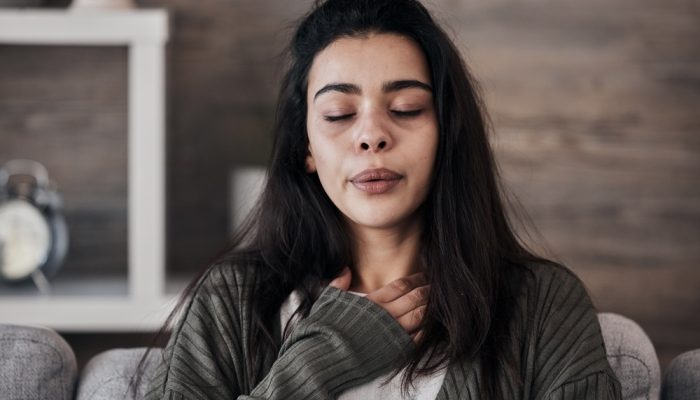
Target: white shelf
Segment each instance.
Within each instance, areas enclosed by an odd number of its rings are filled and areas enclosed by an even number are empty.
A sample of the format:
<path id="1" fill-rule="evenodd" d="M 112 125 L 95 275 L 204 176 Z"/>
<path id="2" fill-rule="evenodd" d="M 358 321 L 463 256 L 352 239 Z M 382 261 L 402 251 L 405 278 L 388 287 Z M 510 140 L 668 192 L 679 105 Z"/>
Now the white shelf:
<path id="1" fill-rule="evenodd" d="M 125 298 L 111 298 L 97 297 L 93 298 L 75 297 L 52 297 L 20 298 L 0 299 L 0 313 L 3 323 L 47 326 L 59 331 L 68 332 L 116 332 L 157 331 L 162 324 L 175 303 L 173 298 L 165 298 L 160 301 L 146 302 Z"/>
<path id="2" fill-rule="evenodd" d="M 169 33 L 167 11 L 158 9 L 72 11 L 68 10 L 21 10 L 0 10 L 0 44 L 29 45 L 111 45 L 128 47 L 128 260 L 127 276 L 121 278 L 121 292 L 125 295 L 110 295 L 120 284 L 105 277 L 102 282 L 82 283 L 93 285 L 93 293 L 87 295 L 76 286 L 58 284 L 55 294 L 44 297 L 31 297 L 24 293 L 0 296 L 0 322 L 48 326 L 63 331 L 145 331 L 159 328 L 172 304 L 172 295 L 166 291 L 165 257 L 165 48 Z"/>
<path id="3" fill-rule="evenodd" d="M 60 274 L 54 279 L 50 281 L 50 297 L 80 297 L 93 298 L 98 296 L 104 298 L 127 298 L 129 294 L 127 274 L 104 274 L 89 276 L 81 276 Z M 30 282 L 20 285 L 0 284 L 0 306 L 3 301 L 10 299 L 29 299 L 38 297 L 40 293 L 37 287 Z"/>
<path id="4" fill-rule="evenodd" d="M 166 10 L 154 9 L 116 10 L 46 10 L 16 9 L 0 11 L 0 42 L 17 44 L 72 45 L 126 45 L 132 43 L 138 45 L 161 45 L 168 39 L 168 16 Z"/>
<path id="5" fill-rule="evenodd" d="M 36 289 L 30 286 L 14 287 L 0 286 L 0 321 L 6 323 L 47 326 L 60 331 L 69 332 L 118 332 L 155 331 L 159 329 L 174 305 L 180 293 L 189 281 L 189 277 L 174 277 L 168 280 L 165 293 L 158 298 L 147 301 L 135 299 L 128 294 L 128 280 L 126 276 L 107 276 L 73 277 L 52 280 L 52 290 L 50 295 L 40 295 Z"/>

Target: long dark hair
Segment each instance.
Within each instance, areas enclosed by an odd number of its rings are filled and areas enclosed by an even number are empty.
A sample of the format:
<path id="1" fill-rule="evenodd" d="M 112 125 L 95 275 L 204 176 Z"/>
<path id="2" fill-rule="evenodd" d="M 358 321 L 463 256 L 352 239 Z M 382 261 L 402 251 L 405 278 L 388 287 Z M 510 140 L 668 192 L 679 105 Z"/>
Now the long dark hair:
<path id="1" fill-rule="evenodd" d="M 424 6 L 415 0 L 327 0 L 316 4 L 300 23 L 288 49 L 289 63 L 279 96 L 274 143 L 267 182 L 260 200 L 228 247 L 217 256 L 216 262 L 253 263 L 258 267 L 259 289 L 253 303 L 254 331 L 251 355 L 275 354 L 279 345 L 273 333 L 273 320 L 283 302 L 293 290 L 298 290 L 302 300 L 298 313 L 304 316 L 308 314 L 322 284 L 340 273 L 343 265 L 354 265 L 351 239 L 338 210 L 323 190 L 317 175 L 306 173 L 304 162 L 308 147 L 306 128 L 308 74 L 315 56 L 336 39 L 378 33 L 398 34 L 413 40 L 423 51 L 430 69 L 434 102 L 439 128 L 439 139 L 431 191 L 423 204 L 424 226 L 420 254 L 431 289 L 427 311 L 423 323 L 424 334 L 414 353 L 405 359 L 404 390 L 417 375 L 433 372 L 448 362 L 475 360 L 481 363 L 480 391 L 483 398 L 500 398 L 499 376 L 520 382 L 516 353 L 515 320 L 517 295 L 521 289 L 526 265 L 531 262 L 550 262 L 535 255 L 520 242 L 508 219 L 498 178 L 498 172 L 489 143 L 489 122 L 477 84 L 448 35 L 438 26 Z M 247 361 L 253 383 L 263 378 L 263 359 L 253 357 Z M 193 293 L 191 285 L 183 294 L 180 304 Z M 165 331 L 177 313 L 177 308 L 166 322 Z"/>

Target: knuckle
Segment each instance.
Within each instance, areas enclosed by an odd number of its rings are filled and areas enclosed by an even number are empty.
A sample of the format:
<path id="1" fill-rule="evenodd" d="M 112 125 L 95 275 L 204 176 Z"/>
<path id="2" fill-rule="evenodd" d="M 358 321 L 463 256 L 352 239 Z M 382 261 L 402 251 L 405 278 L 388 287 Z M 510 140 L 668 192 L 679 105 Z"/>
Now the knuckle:
<path id="1" fill-rule="evenodd" d="M 410 301 L 414 303 L 418 303 L 422 301 L 423 300 L 423 296 L 421 292 L 418 290 L 416 290 L 411 292 L 406 296 L 408 296 Z"/>
<path id="2" fill-rule="evenodd" d="M 423 319 L 425 315 L 425 307 L 420 307 L 413 312 L 412 319 L 415 323 L 420 323 Z"/>
<path id="3" fill-rule="evenodd" d="M 428 298 L 430 293 L 430 287 L 426 285 L 418 289 L 420 293 L 422 298 Z"/>
<path id="4" fill-rule="evenodd" d="M 410 301 L 414 303 L 421 303 L 427 298 L 429 293 L 429 289 L 428 288 L 424 286 L 425 287 L 420 287 L 415 289 L 410 292 L 407 296 L 409 300 Z"/>
<path id="5" fill-rule="evenodd" d="M 421 323 L 422 319 L 417 310 L 415 311 L 410 313 L 410 317 L 409 318 L 411 327 L 415 327 L 419 325 Z"/>
<path id="6" fill-rule="evenodd" d="M 409 283 L 407 279 L 405 278 L 401 278 L 392 282 L 392 287 L 400 291 L 404 291 L 408 289 L 409 287 Z"/>

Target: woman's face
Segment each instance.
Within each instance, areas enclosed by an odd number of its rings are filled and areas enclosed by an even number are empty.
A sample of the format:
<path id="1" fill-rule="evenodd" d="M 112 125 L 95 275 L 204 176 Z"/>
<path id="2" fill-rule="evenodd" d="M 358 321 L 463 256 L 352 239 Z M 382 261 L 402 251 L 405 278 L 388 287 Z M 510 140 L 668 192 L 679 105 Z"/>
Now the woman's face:
<path id="1" fill-rule="evenodd" d="M 430 181 L 438 142 L 438 125 L 434 109 L 429 68 L 423 52 L 413 41 L 402 36 L 391 34 L 373 34 L 366 37 L 342 38 L 335 41 L 316 56 L 310 70 L 307 94 L 307 124 L 309 148 L 306 164 L 307 172 L 316 172 L 325 191 L 353 228 L 400 228 L 417 221 L 419 217 L 416 211 L 424 201 L 431 185 Z"/>

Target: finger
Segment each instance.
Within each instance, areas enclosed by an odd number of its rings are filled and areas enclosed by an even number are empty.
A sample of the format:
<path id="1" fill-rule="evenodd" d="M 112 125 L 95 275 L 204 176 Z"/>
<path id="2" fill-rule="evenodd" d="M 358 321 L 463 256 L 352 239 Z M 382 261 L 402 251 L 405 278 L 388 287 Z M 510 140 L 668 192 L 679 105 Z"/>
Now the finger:
<path id="1" fill-rule="evenodd" d="M 346 266 L 338 277 L 337 277 L 330 282 L 329 285 L 330 286 L 337 288 L 344 291 L 347 291 L 350 285 L 352 276 L 350 269 Z"/>
<path id="2" fill-rule="evenodd" d="M 367 298 L 378 303 L 387 303 L 393 301 L 417 287 L 425 285 L 427 281 L 424 273 L 420 272 L 393 281 L 377 290 L 367 295 Z"/>
<path id="3" fill-rule="evenodd" d="M 418 330 L 421 324 L 426 312 L 427 306 L 423 305 L 415 309 L 410 312 L 405 314 L 401 317 L 397 318 L 397 322 L 403 327 L 405 331 L 411 334 Z"/>
<path id="4" fill-rule="evenodd" d="M 420 330 L 410 335 L 414 343 L 419 343 L 422 339 L 424 335 L 423 334 L 423 330 Z"/>
<path id="5" fill-rule="evenodd" d="M 384 304 L 384 308 L 395 318 L 398 318 L 420 306 L 427 304 L 431 285 L 424 285 L 414 289 L 402 296 L 391 302 Z"/>

